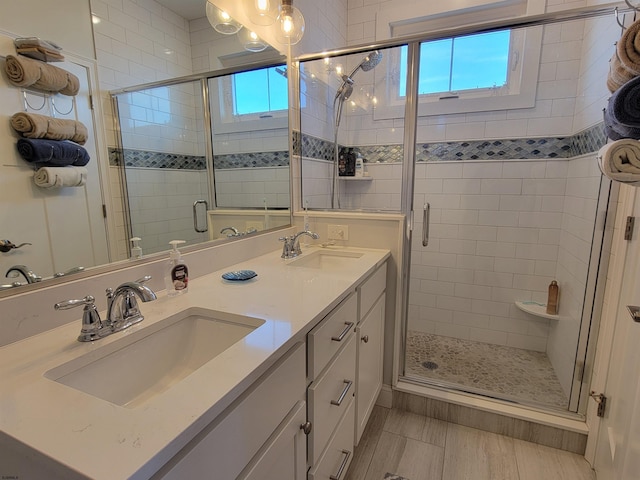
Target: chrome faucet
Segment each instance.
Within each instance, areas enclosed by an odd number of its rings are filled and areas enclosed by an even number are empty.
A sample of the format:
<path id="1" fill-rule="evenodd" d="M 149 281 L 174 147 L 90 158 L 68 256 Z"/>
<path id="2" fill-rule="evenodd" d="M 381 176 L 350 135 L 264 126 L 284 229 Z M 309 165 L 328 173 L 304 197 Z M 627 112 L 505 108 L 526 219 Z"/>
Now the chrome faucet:
<path id="1" fill-rule="evenodd" d="M 24 265 L 15 265 L 9 268 L 5 274 L 5 277 L 9 278 L 8 277 L 11 272 L 17 272 L 23 275 L 26 280 L 28 284 L 36 283 L 41 281 L 42 277 L 37 275 L 30 269 Z"/>
<path id="2" fill-rule="evenodd" d="M 228 237 L 238 236 L 240 233 L 238 229 L 234 227 L 226 227 L 220 230 L 220 234 L 224 234 L 227 231 L 231 231 L 232 233 L 227 234 L 227 238 Z"/>
<path id="3" fill-rule="evenodd" d="M 14 283 L 6 284 L 0 284 L 0 291 L 9 289 L 26 285 L 28 285 L 23 283 L 17 282 L 12 282 Z"/>
<path id="4" fill-rule="evenodd" d="M 54 278 L 58 278 L 69 275 L 81 272 L 85 270 L 85 267 L 79 266 L 77 266 L 63 272 L 58 272 L 53 275 Z"/>
<path id="5" fill-rule="evenodd" d="M 113 332 L 124 330 L 130 326 L 143 320 L 143 317 L 138 306 L 136 296 L 137 296 L 144 302 L 155 300 L 157 297 L 153 291 L 143 283 L 151 279 L 151 276 L 146 276 L 134 282 L 125 282 L 114 290 L 109 287 L 106 291 L 108 303 L 106 322 Z"/>
<path id="6" fill-rule="evenodd" d="M 144 302 L 155 300 L 157 297 L 151 289 L 142 284 L 152 278 L 150 276 L 146 276 L 134 282 L 126 282 L 118 286 L 115 290 L 107 289 L 107 297 L 108 301 L 107 318 L 102 321 L 95 305 L 95 298 L 90 295 L 78 300 L 68 300 L 54 304 L 55 310 L 64 310 L 80 306 L 84 306 L 81 331 L 77 341 L 86 342 L 96 340 L 125 329 L 144 319 L 137 304 L 136 295 Z"/>
<path id="7" fill-rule="evenodd" d="M 280 241 L 284 242 L 281 258 L 287 259 L 294 258 L 301 254 L 301 250 L 299 242 L 299 236 L 305 235 L 310 237 L 314 239 L 319 239 L 319 235 L 317 233 L 305 230 L 295 234 L 291 236 L 287 236 L 279 238 Z"/>

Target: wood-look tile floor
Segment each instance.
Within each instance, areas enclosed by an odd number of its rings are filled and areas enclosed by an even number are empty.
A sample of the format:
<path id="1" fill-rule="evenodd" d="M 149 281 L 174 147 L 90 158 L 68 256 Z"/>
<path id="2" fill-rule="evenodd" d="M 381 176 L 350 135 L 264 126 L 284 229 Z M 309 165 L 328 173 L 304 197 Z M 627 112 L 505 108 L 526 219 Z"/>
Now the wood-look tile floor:
<path id="1" fill-rule="evenodd" d="M 500 435 L 442 421 L 395 409 L 388 409 L 376 405 L 344 480 L 382 480 L 386 478 L 402 478 L 408 480 L 596 480 L 595 474 L 583 456 Z"/>

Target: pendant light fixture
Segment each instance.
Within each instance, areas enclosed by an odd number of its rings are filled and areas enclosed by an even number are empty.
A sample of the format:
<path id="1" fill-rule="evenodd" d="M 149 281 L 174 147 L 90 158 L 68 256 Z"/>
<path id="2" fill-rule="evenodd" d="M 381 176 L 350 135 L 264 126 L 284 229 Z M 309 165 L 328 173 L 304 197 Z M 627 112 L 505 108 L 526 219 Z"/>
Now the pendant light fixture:
<path id="1" fill-rule="evenodd" d="M 298 43 L 302 38 L 304 33 L 305 25 L 304 17 L 298 9 L 292 5 L 292 0 L 283 0 L 279 8 L 279 14 L 276 20 L 276 39 L 283 44 L 293 45 Z"/>
<path id="2" fill-rule="evenodd" d="M 231 35 L 236 33 L 243 27 L 240 23 L 236 21 L 227 13 L 217 7 L 209 1 L 206 2 L 206 15 L 210 23 L 217 32 L 226 35 Z"/>
<path id="3" fill-rule="evenodd" d="M 276 0 L 253 0 L 254 7 L 250 12 L 249 16 L 252 23 L 263 26 L 269 26 L 275 23 L 278 12 Z"/>
<path id="4" fill-rule="evenodd" d="M 255 32 L 251 31 L 245 28 L 238 32 L 238 37 L 245 50 L 256 53 L 265 50 L 268 46 L 266 42 L 261 39 Z"/>

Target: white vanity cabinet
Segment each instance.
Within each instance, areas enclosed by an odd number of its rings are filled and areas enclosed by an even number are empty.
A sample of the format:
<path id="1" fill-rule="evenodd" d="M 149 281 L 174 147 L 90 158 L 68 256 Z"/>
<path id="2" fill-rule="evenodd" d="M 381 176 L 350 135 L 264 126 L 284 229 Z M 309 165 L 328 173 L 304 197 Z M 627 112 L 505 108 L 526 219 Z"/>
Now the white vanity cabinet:
<path id="1" fill-rule="evenodd" d="M 309 479 L 317 479 L 342 478 L 341 473 L 346 471 L 352 458 L 354 443 L 353 425 L 355 408 L 354 406 L 356 353 L 355 328 L 358 318 L 358 294 L 355 291 L 309 332 L 307 337 L 309 385 L 307 394 L 308 404 L 308 419 L 314 426 L 308 438 L 308 447 Z"/>
<path id="2" fill-rule="evenodd" d="M 384 321 L 385 316 L 386 262 L 362 282 L 356 290 L 318 324 L 307 336 L 308 352 L 308 418 L 314 427 L 308 439 L 309 480 L 342 480 L 353 457 L 354 447 L 358 443 L 382 387 Z"/>
<path id="3" fill-rule="evenodd" d="M 307 424 L 306 417 L 306 402 L 300 401 L 294 408 L 250 464 L 245 469 L 237 479 L 242 480 L 304 480 L 306 476 L 306 435 L 303 428 Z"/>
<path id="4" fill-rule="evenodd" d="M 383 375 L 383 366 L 385 303 L 386 277 L 386 263 L 380 267 L 358 288 L 359 302 L 359 319 L 356 330 L 357 355 L 356 374 L 355 435 L 355 445 L 358 445 L 363 432 L 382 387 Z"/>
<path id="5" fill-rule="evenodd" d="M 302 428 L 306 422 L 305 390 L 306 386 L 305 359 L 305 343 L 298 343 L 280 358 L 276 364 L 235 401 L 232 405 L 201 432 L 156 474 L 153 478 L 167 480 L 203 479 L 207 478 L 224 480 L 240 478 L 255 479 L 276 478 L 303 479 L 306 471 L 305 434 Z M 272 476 L 262 476 L 263 470 Z"/>

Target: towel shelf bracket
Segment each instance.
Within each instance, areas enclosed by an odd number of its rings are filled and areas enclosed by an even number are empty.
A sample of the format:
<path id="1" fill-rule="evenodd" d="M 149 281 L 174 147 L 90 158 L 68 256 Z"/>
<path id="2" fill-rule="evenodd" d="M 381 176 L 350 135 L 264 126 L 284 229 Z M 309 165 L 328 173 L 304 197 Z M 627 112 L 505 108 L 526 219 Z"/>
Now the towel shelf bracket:
<path id="1" fill-rule="evenodd" d="M 56 114 L 63 116 L 71 114 L 76 108 L 76 96 L 71 97 L 71 103 L 67 111 L 63 111 L 56 103 L 56 95 L 49 93 L 22 87 L 21 90 L 24 106 L 24 111 L 27 112 L 32 111 L 37 112 L 42 111 L 47 105 L 52 117 L 56 119 Z M 42 104 L 39 106 L 35 106 L 29 98 L 30 95 L 34 95 L 42 98 Z"/>
<path id="2" fill-rule="evenodd" d="M 48 98 L 47 94 L 40 92 L 32 91 L 28 91 L 24 88 L 21 89 L 24 103 L 24 108 L 25 112 L 28 112 L 30 108 L 33 111 L 41 111 L 46 106 Z M 38 96 L 42 97 L 42 104 L 38 107 L 33 106 L 29 101 L 27 93 Z"/>

